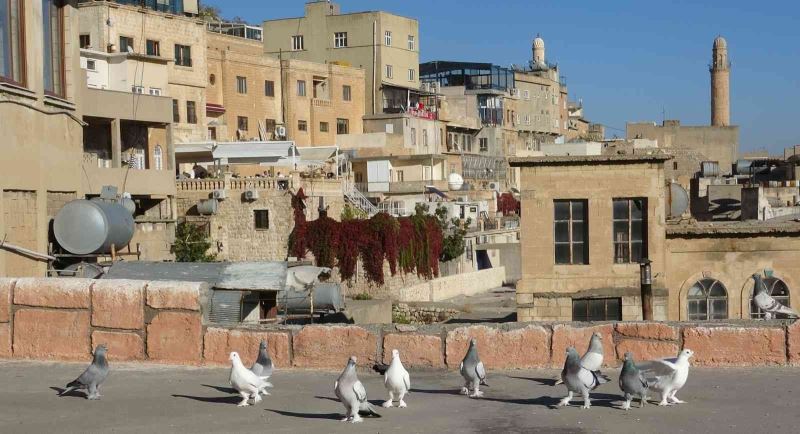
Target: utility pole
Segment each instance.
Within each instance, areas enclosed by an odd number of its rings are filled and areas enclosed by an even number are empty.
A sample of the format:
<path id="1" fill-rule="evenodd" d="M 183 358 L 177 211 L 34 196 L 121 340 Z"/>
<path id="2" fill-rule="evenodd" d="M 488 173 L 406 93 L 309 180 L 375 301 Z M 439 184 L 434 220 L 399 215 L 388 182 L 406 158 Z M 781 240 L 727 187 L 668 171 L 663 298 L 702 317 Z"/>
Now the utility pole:
<path id="1" fill-rule="evenodd" d="M 643 258 L 640 263 L 640 281 L 641 299 L 643 320 L 648 321 L 653 321 L 653 302 L 651 261 L 647 258 Z"/>

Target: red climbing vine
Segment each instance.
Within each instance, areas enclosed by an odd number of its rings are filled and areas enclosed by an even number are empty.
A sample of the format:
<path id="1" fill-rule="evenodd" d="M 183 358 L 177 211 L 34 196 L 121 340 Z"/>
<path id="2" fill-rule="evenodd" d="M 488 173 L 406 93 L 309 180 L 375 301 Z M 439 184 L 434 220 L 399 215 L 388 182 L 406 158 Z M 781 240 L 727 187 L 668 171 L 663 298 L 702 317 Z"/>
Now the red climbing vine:
<path id="1" fill-rule="evenodd" d="M 503 215 L 516 214 L 520 215 L 520 202 L 510 193 L 507 192 L 502 194 L 498 197 L 497 204 L 498 211 L 502 212 Z"/>
<path id="2" fill-rule="evenodd" d="M 421 210 L 409 217 L 396 218 L 384 213 L 379 213 L 368 219 L 352 219 L 339 222 L 325 216 L 313 221 L 306 221 L 304 210 L 304 194 L 301 190 L 291 198 L 294 211 L 295 227 L 289 238 L 289 252 L 302 259 L 309 250 L 313 254 L 316 266 L 337 267 L 343 280 L 350 280 L 355 275 L 357 260 L 360 256 L 368 280 L 379 285 L 385 284 L 384 262 L 388 262 L 390 274 L 395 276 L 398 270 L 404 273 L 416 272 L 420 277 L 430 279 L 439 275 L 439 259 L 443 247 L 443 233 L 437 219 Z"/>

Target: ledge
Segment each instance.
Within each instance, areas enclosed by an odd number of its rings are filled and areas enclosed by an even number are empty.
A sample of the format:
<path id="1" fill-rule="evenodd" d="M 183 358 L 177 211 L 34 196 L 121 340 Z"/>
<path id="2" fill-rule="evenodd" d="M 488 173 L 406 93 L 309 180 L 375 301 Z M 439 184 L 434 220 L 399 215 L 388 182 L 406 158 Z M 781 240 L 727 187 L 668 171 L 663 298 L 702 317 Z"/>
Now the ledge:
<path id="1" fill-rule="evenodd" d="M 606 164 L 625 164 L 648 163 L 662 163 L 673 158 L 670 154 L 660 154 L 604 155 L 574 156 L 552 156 L 530 157 L 510 157 L 508 160 L 510 166 L 515 167 L 542 166 L 576 165 L 582 165 L 595 163 Z"/>
<path id="2" fill-rule="evenodd" d="M 13 95 L 30 99 L 35 100 L 37 99 L 37 94 L 29 89 L 24 87 L 9 83 L 0 81 L 0 92 L 5 93 L 13 94 Z"/>
<path id="3" fill-rule="evenodd" d="M 65 99 L 49 95 L 45 95 L 44 102 L 46 105 L 53 106 L 63 109 L 70 110 L 75 110 L 76 108 L 75 104 Z"/>

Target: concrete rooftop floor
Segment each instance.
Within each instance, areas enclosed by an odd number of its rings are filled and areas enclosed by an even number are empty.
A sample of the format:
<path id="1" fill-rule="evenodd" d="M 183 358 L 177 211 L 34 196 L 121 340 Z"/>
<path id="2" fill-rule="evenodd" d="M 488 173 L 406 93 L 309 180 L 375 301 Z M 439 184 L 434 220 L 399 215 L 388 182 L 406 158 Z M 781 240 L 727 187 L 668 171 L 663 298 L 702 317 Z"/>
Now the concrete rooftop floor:
<path id="1" fill-rule="evenodd" d="M 359 424 L 339 422 L 344 408 L 335 400 L 332 387 L 339 372 L 279 370 L 270 381 L 276 386 L 262 403 L 244 408 L 236 407 L 239 397 L 227 393 L 229 370 L 136 364 L 112 364 L 112 372 L 103 388 L 101 401 L 89 401 L 77 396 L 58 397 L 55 388 L 61 388 L 81 372 L 86 364 L 0 361 L 0 379 L 4 392 L 0 397 L 0 433 L 80 432 L 121 432 L 125 433 L 210 432 L 355 433 L 437 433 L 460 432 L 529 433 L 533 432 L 562 433 L 682 433 L 797 432 L 800 418 L 797 396 L 800 391 L 800 368 L 692 369 L 687 386 L 677 395 L 688 404 L 666 407 L 650 404 L 639 410 L 637 402 L 630 411 L 621 411 L 616 369 L 607 371 L 614 381 L 599 388 L 593 396 L 593 408 L 582 410 L 578 399 L 568 408 L 551 408 L 565 393 L 565 389 L 544 384 L 557 373 L 551 370 L 490 372 L 484 399 L 472 399 L 456 394 L 461 382 L 458 373 L 439 371 L 411 371 L 412 393 L 405 398 L 409 408 L 380 409 L 381 418 L 367 418 Z M 381 377 L 372 371 L 361 371 L 359 375 L 367 390 L 370 401 L 379 404 L 386 397 Z"/>

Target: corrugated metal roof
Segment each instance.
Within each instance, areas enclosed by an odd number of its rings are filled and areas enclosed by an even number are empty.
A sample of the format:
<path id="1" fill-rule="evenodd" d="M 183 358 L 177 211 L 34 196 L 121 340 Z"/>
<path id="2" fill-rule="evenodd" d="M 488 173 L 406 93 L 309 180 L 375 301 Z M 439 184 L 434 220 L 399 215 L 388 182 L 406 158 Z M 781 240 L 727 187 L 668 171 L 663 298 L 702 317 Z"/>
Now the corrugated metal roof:
<path id="1" fill-rule="evenodd" d="M 251 290 L 283 290 L 286 281 L 287 269 L 287 262 L 238 262 L 228 264 L 222 272 L 220 279 L 214 287 L 224 289 Z"/>
<path id="2" fill-rule="evenodd" d="M 218 262 L 196 263 L 171 262 L 127 261 L 121 261 L 114 264 L 101 278 L 106 279 L 131 279 L 164 281 L 169 280 L 199 282 L 207 282 L 212 288 L 234 290 L 249 290 L 253 291 L 264 290 L 278 291 L 283 289 L 286 281 L 287 267 L 287 262 L 281 261 L 247 262 Z"/>

